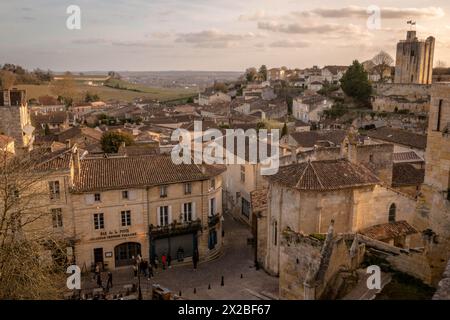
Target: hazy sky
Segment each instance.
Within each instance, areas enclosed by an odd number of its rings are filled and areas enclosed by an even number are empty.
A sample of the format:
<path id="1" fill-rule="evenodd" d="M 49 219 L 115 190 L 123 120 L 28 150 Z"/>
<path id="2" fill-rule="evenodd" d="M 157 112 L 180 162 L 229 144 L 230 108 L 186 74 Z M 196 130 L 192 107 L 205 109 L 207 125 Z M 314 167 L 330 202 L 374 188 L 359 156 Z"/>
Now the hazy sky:
<path id="1" fill-rule="evenodd" d="M 269 66 L 305 67 L 314 65 L 341 64 L 348 65 L 354 59 L 364 60 L 370 58 L 381 49 L 395 56 L 396 41 L 404 38 L 409 27 L 405 21 L 412 19 L 417 21 L 418 38 L 425 38 L 432 34 L 436 39 L 435 60 L 443 60 L 450 66 L 450 0 L 351 1 L 341 0 L 306 1 L 302 0 L 86 0 L 0 0 L 0 63 L 10 62 L 30 68 L 37 67 L 61 71 L 68 70 L 80 71 L 93 70 L 218 70 L 242 71 L 247 67 L 265 64 Z M 65 11 L 69 5 L 78 5 L 81 9 L 81 30 L 70 30 L 65 26 L 68 15 Z M 381 8 L 381 30 L 372 30 L 367 27 L 368 14 L 367 9 L 371 4 Z"/>

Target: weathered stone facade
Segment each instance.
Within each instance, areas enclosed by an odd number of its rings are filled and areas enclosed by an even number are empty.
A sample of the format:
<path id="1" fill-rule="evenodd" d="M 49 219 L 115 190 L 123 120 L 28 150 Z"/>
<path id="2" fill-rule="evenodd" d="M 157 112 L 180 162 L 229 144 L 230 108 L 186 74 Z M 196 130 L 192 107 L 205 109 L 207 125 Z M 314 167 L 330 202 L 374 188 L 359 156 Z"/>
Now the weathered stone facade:
<path id="1" fill-rule="evenodd" d="M 416 31 L 408 31 L 406 40 L 402 40 L 397 44 L 396 63 L 394 83 L 401 83 L 432 84 L 433 63 L 435 42 L 434 38 L 430 36 L 424 41 L 419 40 L 416 36 Z"/>
<path id="2" fill-rule="evenodd" d="M 417 218 L 417 223 L 424 229 L 430 228 L 438 236 L 435 250 L 429 255 L 435 270 L 434 279 L 437 282 L 444 268 L 443 261 L 447 261 L 450 255 L 450 189 L 450 85 L 446 84 L 434 84 L 432 90 L 431 108 L 430 112 L 426 156 L 425 179 L 422 189 L 422 195 L 419 199 L 417 206 L 418 210 Z"/>
<path id="3" fill-rule="evenodd" d="M 33 133 L 34 129 L 31 124 L 30 114 L 26 102 L 26 95 L 24 90 L 11 89 L 13 90 L 1 90 L 0 109 L 0 134 L 2 133 L 11 137 L 15 140 L 15 146 L 17 150 L 25 148 L 26 149 L 32 148 L 34 137 Z"/>
<path id="4" fill-rule="evenodd" d="M 429 111 L 430 103 L 430 95 L 431 85 L 415 84 L 407 84 L 397 83 L 391 84 L 379 83 L 374 86 L 374 93 L 372 101 L 373 110 L 380 112 L 394 112 L 404 110 L 406 110 L 412 113 L 421 114 L 427 113 Z"/>

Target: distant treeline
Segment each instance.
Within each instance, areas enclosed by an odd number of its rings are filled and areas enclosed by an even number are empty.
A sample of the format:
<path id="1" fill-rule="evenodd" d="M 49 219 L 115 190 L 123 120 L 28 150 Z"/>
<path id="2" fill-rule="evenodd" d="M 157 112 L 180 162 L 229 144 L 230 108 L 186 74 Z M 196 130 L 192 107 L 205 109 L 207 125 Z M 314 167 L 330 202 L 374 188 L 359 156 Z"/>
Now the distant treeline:
<path id="1" fill-rule="evenodd" d="M 15 84 L 40 84 L 47 83 L 53 80 L 53 73 L 49 70 L 45 71 L 38 68 L 32 71 L 27 70 L 21 66 L 7 63 L 0 67 L 0 71 L 3 73 L 10 73 L 14 75 L 15 79 Z"/>

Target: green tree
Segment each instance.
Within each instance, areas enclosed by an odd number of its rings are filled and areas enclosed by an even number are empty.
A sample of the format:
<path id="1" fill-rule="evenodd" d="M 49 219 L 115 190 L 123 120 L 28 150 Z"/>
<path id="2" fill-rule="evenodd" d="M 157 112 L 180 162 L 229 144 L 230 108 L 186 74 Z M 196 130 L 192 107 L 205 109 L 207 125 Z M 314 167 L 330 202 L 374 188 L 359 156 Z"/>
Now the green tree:
<path id="1" fill-rule="evenodd" d="M 287 125 L 288 124 L 284 123 L 281 133 L 281 137 L 282 137 L 288 134 L 288 130 Z"/>
<path id="2" fill-rule="evenodd" d="M 293 103 L 293 98 L 290 96 L 286 96 L 286 100 L 288 111 L 288 115 L 292 115 Z"/>
<path id="3" fill-rule="evenodd" d="M 102 150 L 106 153 L 117 153 L 123 142 L 127 146 L 132 145 L 134 142 L 134 138 L 129 134 L 121 132 L 113 131 L 108 131 L 110 132 L 105 132 L 102 136 L 101 140 Z"/>
<path id="4" fill-rule="evenodd" d="M 266 65 L 262 65 L 259 69 L 258 73 L 261 80 L 266 81 L 268 77 L 268 73 Z"/>
<path id="5" fill-rule="evenodd" d="M 98 94 L 94 94 L 89 92 L 86 92 L 85 97 L 85 99 L 84 99 L 86 103 L 95 102 L 100 100 L 100 96 L 99 98 Z"/>
<path id="6" fill-rule="evenodd" d="M 253 68 L 248 68 L 245 73 L 245 77 L 247 81 L 248 82 L 252 82 L 256 80 L 258 73 L 256 69 L 257 68 L 251 67 Z"/>
<path id="7" fill-rule="evenodd" d="M 363 104 L 367 104 L 370 96 L 372 92 L 372 88 L 370 83 L 368 79 L 368 75 L 364 68 L 362 64 L 355 60 L 345 73 L 340 81 L 343 91 L 349 96 L 353 98 L 357 101 Z"/>

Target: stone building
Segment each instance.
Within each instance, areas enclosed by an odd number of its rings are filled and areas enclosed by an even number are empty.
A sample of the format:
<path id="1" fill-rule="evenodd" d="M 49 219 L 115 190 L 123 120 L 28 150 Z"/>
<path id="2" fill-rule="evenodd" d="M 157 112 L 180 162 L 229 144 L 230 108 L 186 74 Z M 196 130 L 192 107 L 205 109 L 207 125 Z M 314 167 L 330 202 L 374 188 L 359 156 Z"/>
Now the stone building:
<path id="1" fill-rule="evenodd" d="M 394 82 L 397 83 L 407 84 L 411 83 L 418 84 L 432 84 L 433 63 L 435 42 L 435 38 L 430 36 L 425 41 L 419 40 L 416 36 L 416 31 L 407 31 L 406 40 L 401 40 L 397 45 L 396 60 L 395 75 Z"/>
<path id="2" fill-rule="evenodd" d="M 267 237 L 265 258 L 258 254 L 259 261 L 267 271 L 273 274 L 280 274 L 280 236 L 284 230 L 288 229 L 306 235 L 326 233 L 333 219 L 334 227 L 337 233 L 352 233 L 376 225 L 383 225 L 403 220 L 409 223 L 413 222 L 415 203 L 414 199 L 391 189 L 386 183 L 364 166 L 345 159 L 316 161 L 299 163 L 281 167 L 278 173 L 268 178 L 269 182 L 267 213 L 265 220 Z M 380 164 L 385 160 L 380 156 Z M 401 245 L 410 246 L 409 242 Z"/>
<path id="3" fill-rule="evenodd" d="M 422 195 L 419 199 L 418 204 L 418 222 L 423 229 L 428 228 L 432 230 L 438 238 L 435 253 L 431 263 L 434 264 L 436 272 L 435 276 L 439 277 L 443 270 L 444 266 L 442 261 L 447 261 L 449 256 L 450 234 L 450 84 L 435 84 L 432 89 L 431 100 L 431 107 L 428 128 L 425 173 L 425 180 L 422 186 Z"/>
<path id="4" fill-rule="evenodd" d="M 31 149 L 34 141 L 34 128 L 31 124 L 30 115 L 26 101 L 26 92 L 23 90 L 13 89 L 8 90 L 6 89 L 1 91 L 0 96 L 0 134 L 4 134 L 13 138 L 15 142 L 16 150 Z"/>
<path id="5" fill-rule="evenodd" d="M 175 165 L 169 156 L 158 156 L 121 157 L 97 159 L 80 156 L 77 146 L 50 154 L 40 166 L 40 170 L 46 173 L 41 189 L 48 190 L 49 198 L 48 207 L 52 214 L 47 223 L 50 232 L 59 233 L 67 242 L 76 264 L 86 271 L 94 264 L 99 263 L 110 269 L 131 265 L 133 256 L 140 254 L 144 259 L 170 254 L 173 261 L 192 257 L 194 251 L 198 250 L 201 260 L 216 253 L 222 243 L 221 233 L 222 223 L 222 173 L 225 168 L 216 166 L 188 164 Z"/>

